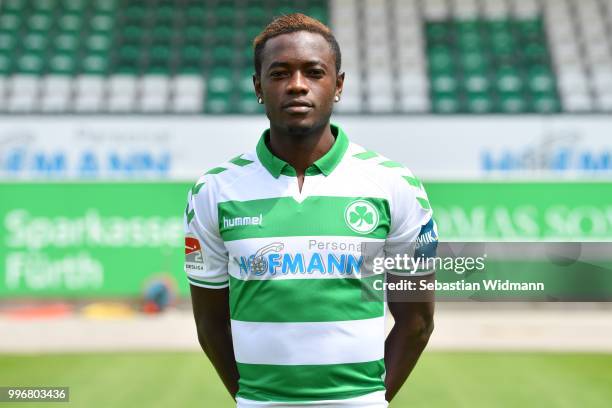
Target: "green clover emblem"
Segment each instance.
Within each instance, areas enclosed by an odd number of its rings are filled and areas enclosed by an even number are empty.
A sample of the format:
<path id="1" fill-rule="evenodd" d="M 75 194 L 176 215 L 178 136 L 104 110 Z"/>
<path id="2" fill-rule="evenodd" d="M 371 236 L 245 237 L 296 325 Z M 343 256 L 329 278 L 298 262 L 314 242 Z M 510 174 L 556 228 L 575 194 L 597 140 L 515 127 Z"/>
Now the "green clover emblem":
<path id="1" fill-rule="evenodd" d="M 360 227 L 364 221 L 368 224 L 373 224 L 373 214 L 364 206 L 356 206 L 354 211 L 349 214 L 351 224 L 356 224 L 356 227 Z"/>

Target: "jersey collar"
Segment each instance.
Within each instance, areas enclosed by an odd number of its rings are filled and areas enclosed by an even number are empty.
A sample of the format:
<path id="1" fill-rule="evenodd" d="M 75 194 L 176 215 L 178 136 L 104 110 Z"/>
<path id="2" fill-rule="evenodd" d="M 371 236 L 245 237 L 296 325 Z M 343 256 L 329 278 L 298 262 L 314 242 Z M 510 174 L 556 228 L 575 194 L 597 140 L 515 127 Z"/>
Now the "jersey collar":
<path id="1" fill-rule="evenodd" d="M 342 159 L 348 148 L 349 144 L 348 138 L 342 129 L 338 125 L 330 124 L 331 130 L 336 139 L 330 150 L 306 169 L 306 175 L 310 175 L 323 174 L 327 176 L 335 169 Z M 269 149 L 265 141 L 269 138 L 269 128 L 263 132 L 256 147 L 256 152 L 259 160 L 272 176 L 278 178 L 281 174 L 289 176 L 297 176 L 295 169 L 287 163 L 273 154 Z"/>

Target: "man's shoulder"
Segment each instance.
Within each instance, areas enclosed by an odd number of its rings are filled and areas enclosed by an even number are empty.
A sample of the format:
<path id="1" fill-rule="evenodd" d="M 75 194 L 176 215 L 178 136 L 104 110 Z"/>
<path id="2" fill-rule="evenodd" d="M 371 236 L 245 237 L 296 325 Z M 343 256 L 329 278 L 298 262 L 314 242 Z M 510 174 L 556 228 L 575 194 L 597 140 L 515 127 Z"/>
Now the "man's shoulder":
<path id="1" fill-rule="evenodd" d="M 244 180 L 244 178 L 258 170 L 261 166 L 257 158 L 255 151 L 250 151 L 236 156 L 204 171 L 194 184 L 191 190 L 192 195 L 205 191 L 209 194 L 216 192 L 220 188 L 224 186 L 228 186 L 239 180 Z"/>
<path id="2" fill-rule="evenodd" d="M 407 166 L 402 162 L 391 159 L 377 152 L 364 147 L 358 144 L 351 142 L 347 151 L 347 165 L 350 171 L 353 171 L 357 174 L 362 174 L 378 184 L 386 190 L 410 188 L 422 189 L 422 184 Z"/>

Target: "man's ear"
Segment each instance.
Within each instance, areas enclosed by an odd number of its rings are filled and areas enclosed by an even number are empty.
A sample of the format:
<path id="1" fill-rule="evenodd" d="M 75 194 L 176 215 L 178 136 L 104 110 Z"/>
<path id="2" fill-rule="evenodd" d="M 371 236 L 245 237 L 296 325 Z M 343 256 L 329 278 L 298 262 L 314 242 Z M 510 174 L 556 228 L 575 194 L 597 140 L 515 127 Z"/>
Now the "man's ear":
<path id="1" fill-rule="evenodd" d="M 345 74 L 344 72 L 337 74 L 336 83 L 336 95 L 340 95 L 342 93 L 345 76 Z"/>
<path id="2" fill-rule="evenodd" d="M 257 97 L 262 97 L 263 99 L 263 95 L 261 87 L 261 81 L 259 76 L 256 75 L 258 74 L 254 74 L 252 78 L 253 78 L 253 82 L 255 91 Z"/>

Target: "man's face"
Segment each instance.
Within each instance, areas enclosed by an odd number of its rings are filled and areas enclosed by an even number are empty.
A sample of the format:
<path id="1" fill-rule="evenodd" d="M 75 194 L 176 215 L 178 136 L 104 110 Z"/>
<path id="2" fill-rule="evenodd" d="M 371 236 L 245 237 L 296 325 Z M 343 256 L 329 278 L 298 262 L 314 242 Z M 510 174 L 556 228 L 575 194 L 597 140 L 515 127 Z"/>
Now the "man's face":
<path id="1" fill-rule="evenodd" d="M 331 115 L 335 96 L 341 93 L 344 75 L 336 75 L 334 54 L 325 38 L 318 34 L 305 31 L 280 35 L 267 41 L 262 54 L 261 78 L 253 77 L 257 94 L 263 98 L 268 118 L 273 126 L 295 134 L 303 134 L 314 128 L 325 126 Z"/>

